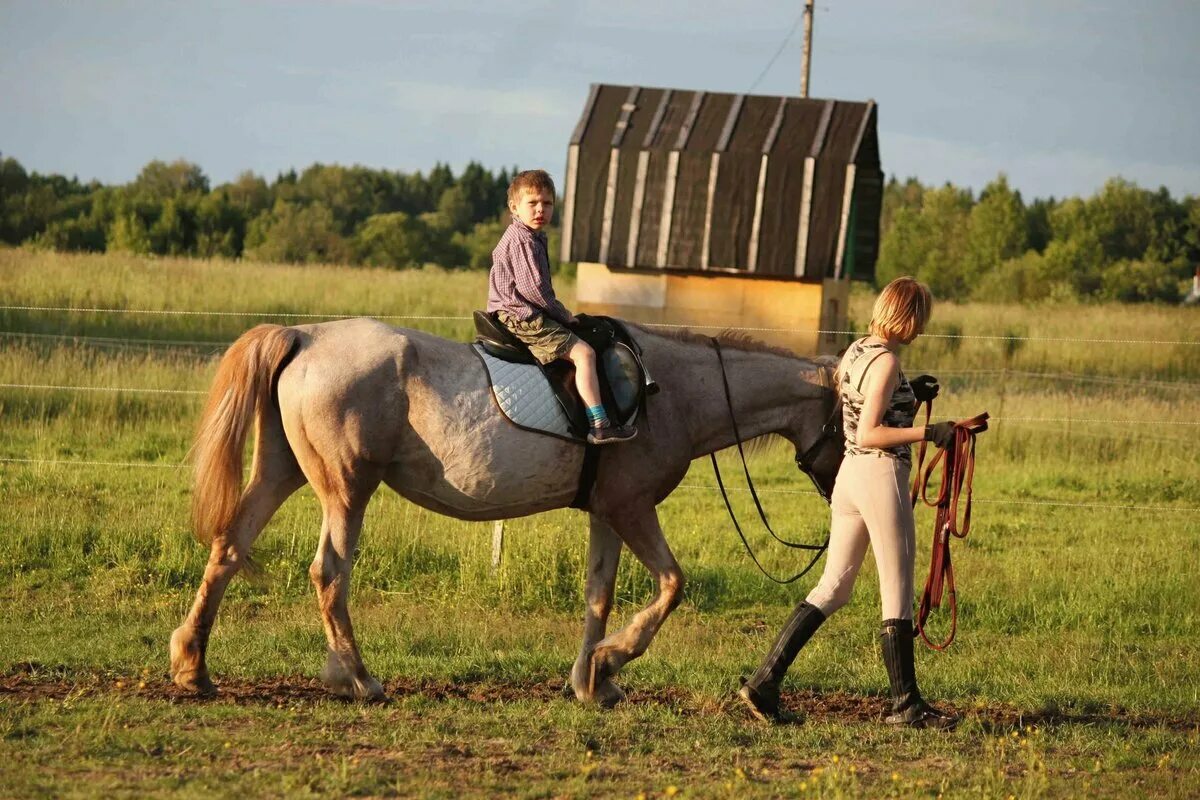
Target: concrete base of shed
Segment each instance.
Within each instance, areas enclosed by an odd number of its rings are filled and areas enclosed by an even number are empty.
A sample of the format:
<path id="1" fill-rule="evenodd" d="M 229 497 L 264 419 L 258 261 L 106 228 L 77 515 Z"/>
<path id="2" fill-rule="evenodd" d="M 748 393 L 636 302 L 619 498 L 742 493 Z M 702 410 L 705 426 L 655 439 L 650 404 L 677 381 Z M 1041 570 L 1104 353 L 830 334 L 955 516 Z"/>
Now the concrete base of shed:
<path id="1" fill-rule="evenodd" d="M 579 263 L 577 277 L 576 304 L 580 312 L 614 316 L 634 322 L 681 325 L 709 335 L 725 328 L 777 329 L 746 331 L 754 337 L 804 355 L 838 352 L 849 340 L 848 336 L 817 332 L 846 330 L 850 281 L 801 282 L 793 280 L 752 279 L 728 274 L 698 275 L 611 270 L 599 263 Z"/>

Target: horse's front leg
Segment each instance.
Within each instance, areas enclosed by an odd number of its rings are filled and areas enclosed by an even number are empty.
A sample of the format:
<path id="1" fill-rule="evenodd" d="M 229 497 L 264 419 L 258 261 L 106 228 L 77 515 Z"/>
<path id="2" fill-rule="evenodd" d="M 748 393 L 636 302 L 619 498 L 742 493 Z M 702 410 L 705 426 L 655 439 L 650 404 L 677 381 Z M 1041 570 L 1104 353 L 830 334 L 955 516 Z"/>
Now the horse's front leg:
<path id="1" fill-rule="evenodd" d="M 593 688 L 590 684 L 591 657 L 596 644 L 602 640 L 606 632 L 607 620 L 612 607 L 615 581 L 622 543 L 612 527 L 594 515 L 589 515 L 590 536 L 585 591 L 585 610 L 582 647 L 570 675 L 570 688 L 577 699 L 587 702 L 592 701 L 608 708 L 624 699 L 624 693 L 608 678 Z"/>
<path id="2" fill-rule="evenodd" d="M 653 504 L 621 510 L 613 515 L 610 521 L 613 528 L 624 543 L 650 572 L 658 585 L 658 593 L 650 604 L 636 614 L 624 628 L 600 641 L 593 649 L 589 673 L 588 687 L 593 693 L 620 670 L 629 661 L 643 654 L 668 615 L 682 601 L 684 580 L 682 572 L 664 537 Z"/>

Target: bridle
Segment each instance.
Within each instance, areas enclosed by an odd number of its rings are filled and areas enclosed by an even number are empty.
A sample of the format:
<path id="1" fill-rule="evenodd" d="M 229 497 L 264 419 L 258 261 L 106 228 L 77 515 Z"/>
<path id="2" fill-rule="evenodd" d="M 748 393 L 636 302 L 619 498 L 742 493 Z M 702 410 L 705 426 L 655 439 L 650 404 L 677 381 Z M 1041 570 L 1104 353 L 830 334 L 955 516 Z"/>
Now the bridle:
<path id="1" fill-rule="evenodd" d="M 818 480 L 815 473 L 814 464 L 824 448 L 831 443 L 835 443 L 839 446 L 845 446 L 841 424 L 842 418 L 842 406 L 840 393 L 834 385 L 833 390 L 833 403 L 830 413 L 826 419 L 816 440 L 806 449 L 795 456 L 795 464 L 812 482 L 818 493 L 827 504 L 831 504 L 831 492 L 826 490 Z M 826 365 L 819 365 L 823 373 L 830 374 L 830 368 Z M 834 383 L 831 376 L 830 384 Z"/>
<path id="2" fill-rule="evenodd" d="M 943 650 L 951 644 L 956 635 L 958 610 L 956 587 L 950 552 L 950 538 L 966 539 L 971 525 L 972 488 L 975 462 L 976 436 L 988 429 L 988 412 L 957 422 L 954 427 L 954 441 L 950 447 L 940 450 L 923 470 L 927 442 L 921 441 L 911 492 L 911 501 L 915 506 L 918 496 L 926 505 L 936 508 L 930 569 L 922 594 L 915 622 L 915 630 L 931 649 Z M 951 618 L 949 632 L 941 642 L 931 641 L 925 629 L 932 610 L 941 607 L 943 593 L 947 588 Z M 944 466 L 937 496 L 931 500 L 928 496 L 929 481 L 939 463 Z M 926 425 L 931 418 L 932 400 L 926 400 Z M 965 501 L 960 523 L 959 505 L 965 488 Z"/>
<path id="3" fill-rule="evenodd" d="M 721 345 L 717 338 L 711 338 L 720 365 L 725 397 L 736 444 L 748 487 L 761 521 L 773 539 L 786 547 L 815 552 L 810 562 L 799 572 L 787 579 L 780 579 L 768 572 L 758 560 L 740 526 L 725 489 L 715 454 L 711 453 L 710 458 L 719 489 L 730 517 L 743 544 L 755 565 L 768 579 L 780 584 L 789 584 L 797 580 L 811 570 L 829 545 L 829 534 L 820 545 L 788 541 L 778 536 L 771 527 L 756 491 L 748 469 L 732 403 L 731 392 L 723 359 Z M 829 504 L 830 495 L 816 478 L 814 465 L 823 448 L 836 439 L 840 447 L 840 420 L 841 404 L 835 387 L 833 407 L 816 440 L 795 457 L 796 466 L 810 478 L 822 498 Z M 828 366 L 820 365 L 822 370 L 828 370 Z"/>

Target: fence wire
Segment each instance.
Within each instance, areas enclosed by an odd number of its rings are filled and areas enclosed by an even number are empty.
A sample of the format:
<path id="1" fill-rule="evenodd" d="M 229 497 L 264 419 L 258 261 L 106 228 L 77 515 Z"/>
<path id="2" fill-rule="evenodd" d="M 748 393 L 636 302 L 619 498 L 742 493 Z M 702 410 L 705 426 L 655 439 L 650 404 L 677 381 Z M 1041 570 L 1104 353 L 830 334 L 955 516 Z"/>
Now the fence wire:
<path id="1" fill-rule="evenodd" d="M 988 422 L 1087 424 L 1182 426 L 1200 426 L 1200 421 L 1179 420 L 1051 417 L 991 416 Z M 74 391 L 78 392 L 139 393 L 170 395 L 199 396 L 208 394 L 205 390 L 165 389 L 140 387 L 90 386 L 44 384 L 0 383 L 0 389 L 9 389 L 39 391 Z M 953 418 L 973 416 L 962 412 L 945 412 L 945 416 Z"/>
<path id="2" fill-rule="evenodd" d="M 453 322 L 470 322 L 472 317 L 453 315 L 404 315 L 345 313 L 309 313 L 277 311 L 199 310 L 183 309 L 140 309 L 64 306 L 0 305 L 0 311 L 56 313 L 226 317 L 276 319 L 330 320 L 367 316 L 382 320 Z M 1168 381 L 1015 370 L 940 370 L 942 375 L 976 375 L 1128 385 L 1146 388 L 1195 389 L 1199 384 L 1183 381 Z M 83 342 L 118 347 L 226 348 L 232 342 L 174 340 L 0 331 L 1 337 Z M 1200 340 L 1179 340 L 965 334 L 924 333 L 923 337 L 964 340 L 1041 342 L 1107 345 L 1198 345 Z M 1200 507 L 1158 506 L 1130 504 L 1083 503 L 1049 500 L 975 497 L 975 503 L 1108 511 L 1143 511 L 1159 513 L 1198 513 Z M 0 388 L 36 391 L 72 391 L 88 393 L 138 393 L 174 396 L 195 396 L 207 394 L 204 390 L 164 389 L 141 387 L 92 386 L 31 383 L 0 383 Z M 120 461 L 0 457 L 0 464 L 35 466 L 69 466 L 166 469 L 180 470 L 188 467 L 184 464 Z M 992 418 L 994 422 L 1087 424 L 1200 426 L 1200 421 L 1010 416 Z M 751 333 L 778 333 L 858 336 L 865 332 L 825 329 L 643 323 L 648 328 L 723 330 Z M 759 493 L 818 496 L 813 490 L 762 488 Z M 682 483 L 678 489 L 716 491 L 716 486 Z M 1176 441 L 1159 437 L 1147 437 L 1162 441 Z M 749 491 L 735 486 L 734 491 Z"/>
<path id="3" fill-rule="evenodd" d="M 183 309 L 136 309 L 101 307 L 0 305 L 0 311 L 149 315 L 178 316 L 253 317 L 265 319 L 323 319 L 330 320 L 363 317 L 370 317 L 381 320 L 440 321 L 464 322 L 473 320 L 470 316 L 448 315 L 404 315 L 361 313 L 319 313 L 276 311 L 199 310 Z M 1062 343 L 1152 345 L 1200 345 L 1200 340 L 1176 340 L 1036 336 L 1002 334 L 957 334 L 928 332 L 921 335 L 926 338 L 998 341 L 1028 341 Z M 750 333 L 759 332 L 830 335 L 865 335 L 865 331 L 795 328 L 659 323 L 638 323 L 645 327 L 658 328 L 737 331 Z"/>
<path id="4" fill-rule="evenodd" d="M 975 497 L 972 502 L 989 504 L 1058 507 L 1063 508 L 1105 510 L 1132 510 L 1162 512 L 1200 513 L 1200 507 L 1156 506 L 1116 504 L 1079 503 L 1062 501 Z M 6 463 L 22 465 L 53 466 L 97 466 L 131 468 L 152 468 L 181 470 L 190 468 L 188 464 L 82 460 L 36 459 L 13 457 L 0 457 L 0 464 Z M 816 490 L 796 489 L 780 489 L 767 487 L 755 489 L 760 494 L 806 495 L 820 497 Z M 716 492 L 717 486 L 691 483 L 681 483 L 675 488 Z M 727 491 L 748 493 L 749 489 L 742 487 L 727 487 Z"/>

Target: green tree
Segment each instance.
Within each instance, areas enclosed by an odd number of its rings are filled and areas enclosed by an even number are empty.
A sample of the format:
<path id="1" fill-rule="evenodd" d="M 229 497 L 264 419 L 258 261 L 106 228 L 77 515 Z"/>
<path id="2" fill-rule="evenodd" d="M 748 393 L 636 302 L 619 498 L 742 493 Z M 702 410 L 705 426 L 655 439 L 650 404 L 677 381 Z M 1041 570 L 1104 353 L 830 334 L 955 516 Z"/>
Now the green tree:
<path id="1" fill-rule="evenodd" d="M 462 186 L 453 186 L 446 189 L 438 200 L 437 213 L 443 227 L 450 232 L 467 232 L 476 220 L 465 191 Z"/>
<path id="2" fill-rule="evenodd" d="M 1056 285 L 1048 279 L 1044 256 L 1033 250 L 1029 250 L 1020 256 L 1006 260 L 993 269 L 982 275 L 976 286 L 974 297 L 992 302 L 1024 302 L 1041 300 L 1051 295 Z"/>
<path id="3" fill-rule="evenodd" d="M 270 208 L 273 202 L 272 193 L 270 188 L 265 180 L 251 171 L 244 171 L 232 182 L 218 187 L 217 191 L 222 192 L 232 206 L 238 209 L 244 219 L 252 219 Z"/>
<path id="4" fill-rule="evenodd" d="M 245 257 L 256 260 L 290 263 L 320 262 L 327 263 L 344 263 L 350 261 L 351 250 L 340 234 L 331 211 L 320 204 L 303 206 L 279 199 L 273 208 L 253 220 L 247 229 Z"/>
<path id="5" fill-rule="evenodd" d="M 117 252 L 144 255 L 153 253 L 152 245 L 147 228 L 140 215 L 135 210 L 128 210 L 117 215 L 113 220 L 106 233 L 106 251 L 111 252 Z"/>
<path id="6" fill-rule="evenodd" d="M 209 190 L 208 180 L 199 166 L 181 159 L 170 163 L 154 160 L 145 165 L 130 187 L 134 193 L 158 201 L 163 201 L 184 193 L 204 194 Z"/>
<path id="7" fill-rule="evenodd" d="M 227 190 L 219 189 L 205 196 L 196 207 L 195 217 L 196 237 L 194 254 L 206 258 L 221 257 L 232 258 L 238 256 L 242 250 L 246 226 L 246 216 L 243 204 L 233 200 Z"/>
<path id="8" fill-rule="evenodd" d="M 979 200 L 970 211 L 969 217 L 964 268 L 964 279 L 973 284 L 977 283 L 982 277 L 997 270 L 1004 261 L 1015 258 L 1027 249 L 1026 213 L 1020 195 L 1010 188 L 1006 176 L 1002 174 L 984 189 Z"/>
<path id="9" fill-rule="evenodd" d="M 371 171 L 361 167 L 348 168 L 343 166 L 314 164 L 301 174 L 291 198 L 302 203 L 318 203 L 329 209 L 342 235 L 349 235 L 366 218 L 382 210 L 382 199 L 377 193 Z"/>
<path id="10" fill-rule="evenodd" d="M 903 209 L 909 209 L 920 212 L 925 188 L 916 177 L 909 177 L 902 183 L 892 176 L 884 186 L 880 224 L 881 234 L 886 237 L 895 224 L 897 214 Z"/>
<path id="11" fill-rule="evenodd" d="M 1127 302 L 1162 302 L 1177 303 L 1180 299 L 1180 284 L 1178 278 L 1162 264 L 1158 262 L 1122 260 L 1106 267 L 1101 274 L 1100 296 L 1105 299 Z"/>
<path id="12" fill-rule="evenodd" d="M 891 230 L 883 241 L 877 266 L 876 280 L 881 285 L 900 275 L 912 275 L 927 283 L 937 297 L 948 299 L 963 298 L 970 293 L 971 286 L 964 267 L 965 247 L 972 203 L 970 192 L 947 184 L 941 188 L 924 191 L 919 212 L 907 207 L 900 208 L 896 213 Z"/>
<path id="13" fill-rule="evenodd" d="M 455 235 L 454 241 L 464 255 L 464 262 L 466 266 L 476 269 L 490 269 L 492 262 L 492 253 L 503 234 L 508 223 L 499 219 L 494 219 L 484 222 L 477 223 L 469 233 Z"/>
<path id="14" fill-rule="evenodd" d="M 181 196 L 169 198 L 163 203 L 158 217 L 148 230 L 152 249 L 156 254 L 177 256 L 194 252 L 195 240 L 195 217 L 193 204 Z"/>
<path id="15" fill-rule="evenodd" d="M 1151 193 L 1122 178 L 1114 178 L 1106 182 L 1102 190 L 1084 203 L 1084 223 L 1096 236 L 1102 248 L 1107 262 L 1142 259 L 1150 245 L 1155 228 L 1155 211 Z"/>
<path id="16" fill-rule="evenodd" d="M 1054 198 L 1046 199 L 1037 198 L 1026 207 L 1026 220 L 1027 242 L 1029 247 L 1039 253 L 1043 253 L 1053 237 L 1053 232 L 1050 220 L 1050 215 L 1056 205 Z"/>
<path id="17" fill-rule="evenodd" d="M 440 199 L 444 191 L 455 184 L 455 178 L 453 172 L 449 166 L 439 162 L 433 168 L 426 179 L 427 193 L 425 204 L 425 209 L 432 209 L 433 205 Z"/>
<path id="18" fill-rule="evenodd" d="M 372 266 L 401 268 L 419 266 L 429 258 L 431 247 L 431 231 L 422 221 L 403 212 L 395 212 L 370 216 L 357 232 L 353 243 L 358 262 Z"/>
<path id="19" fill-rule="evenodd" d="M 90 215 L 51 221 L 44 230 L 35 235 L 31 241 L 35 248 L 59 251 L 76 251 L 103 252 L 106 247 L 105 229 Z"/>

